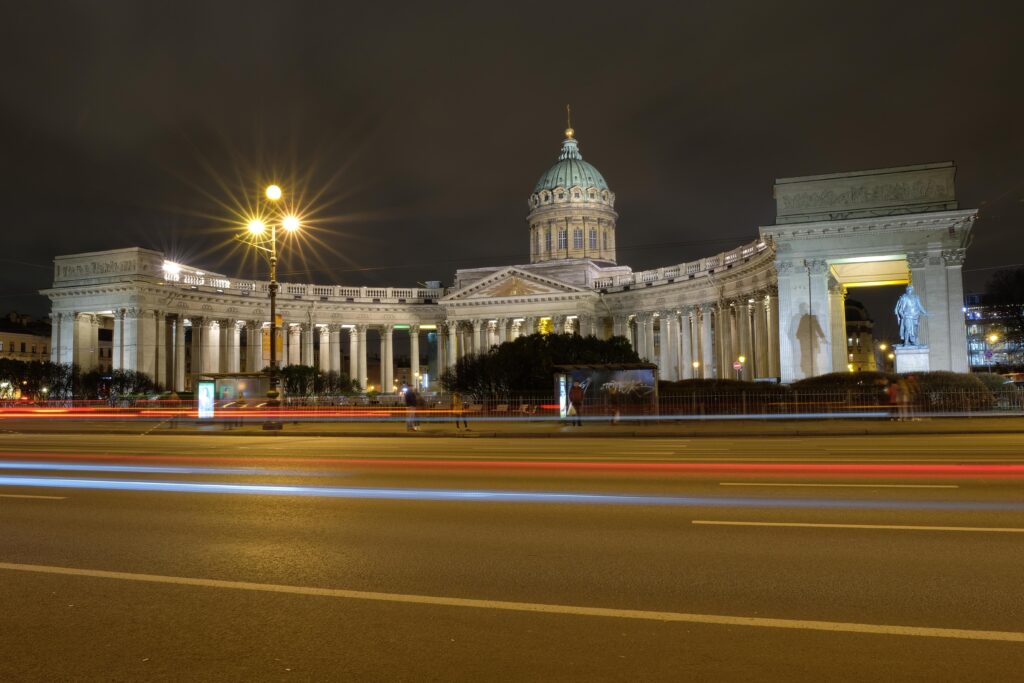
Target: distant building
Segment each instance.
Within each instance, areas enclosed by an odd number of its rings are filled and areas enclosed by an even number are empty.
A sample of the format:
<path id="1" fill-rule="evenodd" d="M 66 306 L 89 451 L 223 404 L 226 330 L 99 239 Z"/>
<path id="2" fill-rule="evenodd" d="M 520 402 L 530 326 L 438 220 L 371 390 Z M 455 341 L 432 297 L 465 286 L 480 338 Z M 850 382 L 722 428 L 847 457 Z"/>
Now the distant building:
<path id="1" fill-rule="evenodd" d="M 965 298 L 965 311 L 968 339 L 968 355 L 970 368 L 974 371 L 996 371 L 1003 372 L 1024 371 L 1024 337 L 1019 333 L 1012 332 L 1017 325 L 1014 320 L 1024 320 L 1024 303 L 1018 304 L 1015 311 L 1012 307 L 992 305 L 986 302 L 984 294 L 968 294 Z"/>
<path id="2" fill-rule="evenodd" d="M 847 336 L 848 368 L 852 372 L 869 371 L 876 371 L 879 367 L 873 335 L 874 322 L 868 315 L 867 309 L 861 302 L 847 298 L 845 305 L 846 326 Z"/>
<path id="3" fill-rule="evenodd" d="M 12 312 L 0 319 L 0 358 L 24 361 L 46 361 L 50 359 L 50 348 L 51 330 L 49 322 L 38 320 L 26 315 Z"/>

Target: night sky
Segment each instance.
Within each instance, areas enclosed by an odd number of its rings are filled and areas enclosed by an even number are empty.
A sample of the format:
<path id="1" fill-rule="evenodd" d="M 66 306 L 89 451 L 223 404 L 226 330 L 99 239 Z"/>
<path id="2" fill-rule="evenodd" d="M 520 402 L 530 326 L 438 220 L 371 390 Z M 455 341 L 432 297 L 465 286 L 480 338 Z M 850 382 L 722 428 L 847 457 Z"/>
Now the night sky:
<path id="1" fill-rule="evenodd" d="M 285 280 L 410 286 L 431 278 L 450 282 L 455 268 L 528 262 L 525 202 L 537 179 L 556 159 L 565 126 L 564 105 L 571 102 L 581 151 L 617 192 L 619 262 L 641 269 L 678 263 L 732 248 L 755 238 L 758 226 L 773 223 L 772 183 L 778 177 L 954 160 L 960 205 L 983 210 L 967 265 L 967 289 L 979 289 L 994 267 L 1024 262 L 1019 236 L 1024 222 L 1024 43 L 1020 2 L 692 3 L 481 3 L 441 8 L 430 3 L 258 2 L 105 2 L 7 3 L 0 52 L 0 156 L 4 169 L 0 192 L 6 215 L 0 254 L 0 308 L 45 314 L 49 303 L 35 292 L 51 283 L 53 255 L 134 246 L 162 249 L 170 258 L 231 275 L 265 278 L 264 271 L 230 244 L 235 209 L 274 179 L 307 208 L 312 230 L 283 266 Z"/>

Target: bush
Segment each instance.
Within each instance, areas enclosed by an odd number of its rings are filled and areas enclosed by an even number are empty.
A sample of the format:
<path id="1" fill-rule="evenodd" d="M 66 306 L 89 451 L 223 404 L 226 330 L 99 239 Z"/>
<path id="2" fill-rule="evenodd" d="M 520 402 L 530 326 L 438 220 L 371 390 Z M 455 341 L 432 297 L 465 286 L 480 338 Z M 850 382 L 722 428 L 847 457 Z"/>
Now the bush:
<path id="1" fill-rule="evenodd" d="M 693 414 L 727 414 L 788 412 L 792 394 L 789 387 L 773 383 L 753 382 L 725 379 L 694 379 L 675 382 L 659 382 L 659 400 L 662 414 L 682 413 Z"/>

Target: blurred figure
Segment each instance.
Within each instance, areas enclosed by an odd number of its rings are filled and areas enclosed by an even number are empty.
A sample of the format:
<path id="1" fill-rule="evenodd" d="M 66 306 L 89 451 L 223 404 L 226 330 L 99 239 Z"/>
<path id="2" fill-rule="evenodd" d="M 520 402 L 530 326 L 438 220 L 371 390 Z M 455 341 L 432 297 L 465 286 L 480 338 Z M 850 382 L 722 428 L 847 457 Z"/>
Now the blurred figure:
<path id="1" fill-rule="evenodd" d="M 581 416 L 583 405 L 584 395 L 584 391 L 578 380 L 574 381 L 568 393 L 569 404 L 570 403 L 568 412 L 573 426 L 582 426 Z"/>
<path id="2" fill-rule="evenodd" d="M 464 402 L 462 394 L 458 390 L 454 390 L 451 395 L 451 409 L 455 419 L 455 424 L 458 431 L 463 426 L 466 431 L 470 431 L 465 417 L 464 408 Z"/>

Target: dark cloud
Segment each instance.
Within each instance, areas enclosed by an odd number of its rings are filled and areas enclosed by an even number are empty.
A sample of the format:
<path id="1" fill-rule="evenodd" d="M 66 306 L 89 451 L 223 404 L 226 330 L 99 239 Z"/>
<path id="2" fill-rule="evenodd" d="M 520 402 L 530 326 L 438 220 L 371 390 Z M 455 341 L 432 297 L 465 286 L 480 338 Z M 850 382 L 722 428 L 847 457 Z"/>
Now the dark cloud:
<path id="1" fill-rule="evenodd" d="M 53 255 L 138 245 L 155 248 L 210 269 L 256 275 L 229 245 L 230 206 L 272 176 L 313 196 L 320 246 L 284 264 L 296 280 L 361 284 L 448 280 L 456 267 L 527 261 L 526 198 L 537 177 L 555 160 L 561 138 L 563 104 L 572 101 L 583 155 L 600 169 L 618 195 L 620 260 L 637 268 L 667 265 L 726 249 L 756 236 L 757 225 L 773 222 L 772 181 L 778 177 L 955 159 L 961 203 L 984 211 L 968 263 L 970 289 L 981 286 L 990 267 L 1024 261 L 1014 242 L 1024 217 L 1024 171 L 1021 12 L 1016 3 L 627 3 L 465 5 L 314 2 L 146 3 L 108 2 L 24 3 L 7 11 L 0 69 L 0 137 L 5 172 L 0 191 L 6 217 L 0 266 L 0 307 L 45 312 L 46 301 L 32 293 L 49 284 Z"/>

